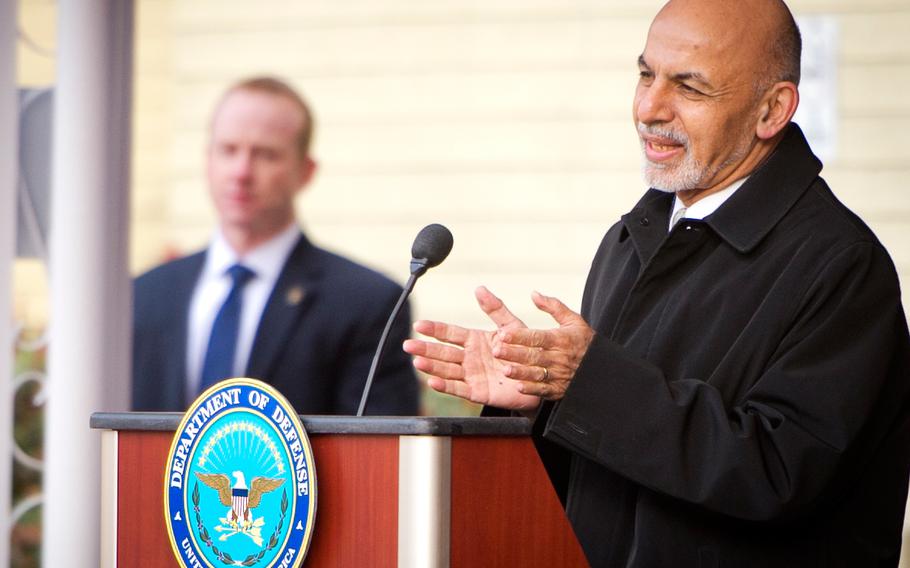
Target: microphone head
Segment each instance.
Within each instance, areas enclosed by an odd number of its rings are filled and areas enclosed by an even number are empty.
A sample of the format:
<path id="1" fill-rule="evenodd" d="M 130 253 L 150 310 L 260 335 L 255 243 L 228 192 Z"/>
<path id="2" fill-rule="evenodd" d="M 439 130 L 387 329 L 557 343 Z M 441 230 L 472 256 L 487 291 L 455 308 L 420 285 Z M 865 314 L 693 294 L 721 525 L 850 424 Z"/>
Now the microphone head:
<path id="1" fill-rule="evenodd" d="M 413 259 L 426 259 L 426 268 L 434 267 L 443 262 L 450 252 L 453 246 L 453 235 L 445 226 L 438 224 L 430 224 L 422 229 L 416 237 L 413 244 L 411 253 Z"/>

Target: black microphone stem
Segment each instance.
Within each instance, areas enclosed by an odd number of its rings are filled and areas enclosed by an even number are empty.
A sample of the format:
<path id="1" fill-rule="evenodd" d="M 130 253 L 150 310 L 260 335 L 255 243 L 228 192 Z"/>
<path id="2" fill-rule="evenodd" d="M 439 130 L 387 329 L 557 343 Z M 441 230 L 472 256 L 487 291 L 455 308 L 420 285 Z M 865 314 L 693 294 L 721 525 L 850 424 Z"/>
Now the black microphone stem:
<path id="1" fill-rule="evenodd" d="M 432 224 L 423 228 L 418 234 L 411 248 L 410 275 L 400 297 L 389 318 L 379 341 L 365 384 L 358 410 L 356 417 L 362 417 L 375 375 L 381 361 L 392 325 L 394 324 L 405 301 L 413 289 L 416 281 L 422 275 L 430 268 L 438 265 L 446 258 L 453 246 L 453 238 L 451 232 L 445 227 L 439 224 Z"/>
<path id="2" fill-rule="evenodd" d="M 381 336 L 377 349 L 374 355 L 366 381 L 362 396 L 356 416 L 360 418 L 363 414 L 370 391 L 374 376 L 378 368 L 385 350 L 387 340 L 392 326 L 396 320 L 407 298 L 413 289 L 417 279 L 426 271 L 425 266 L 426 262 L 423 263 L 423 270 L 415 270 L 415 265 L 420 263 L 412 261 L 411 265 L 412 273 L 404 287 L 403 291 L 389 318 Z"/>

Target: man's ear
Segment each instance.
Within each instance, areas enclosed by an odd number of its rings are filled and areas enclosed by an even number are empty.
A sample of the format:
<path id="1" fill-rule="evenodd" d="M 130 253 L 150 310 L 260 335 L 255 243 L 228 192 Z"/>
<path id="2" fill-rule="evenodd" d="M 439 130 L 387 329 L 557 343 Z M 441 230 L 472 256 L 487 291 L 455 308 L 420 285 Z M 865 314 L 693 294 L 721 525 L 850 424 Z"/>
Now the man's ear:
<path id="1" fill-rule="evenodd" d="M 765 94 L 762 100 L 760 114 L 756 127 L 756 134 L 759 139 L 766 140 L 774 137 L 790 122 L 796 110 L 799 100 L 798 88 L 793 82 L 783 81 L 774 84 Z"/>
<path id="2" fill-rule="evenodd" d="M 308 187 L 316 173 L 318 167 L 318 163 L 310 157 L 308 156 L 301 162 L 300 169 L 301 182 L 298 191 L 302 191 Z"/>

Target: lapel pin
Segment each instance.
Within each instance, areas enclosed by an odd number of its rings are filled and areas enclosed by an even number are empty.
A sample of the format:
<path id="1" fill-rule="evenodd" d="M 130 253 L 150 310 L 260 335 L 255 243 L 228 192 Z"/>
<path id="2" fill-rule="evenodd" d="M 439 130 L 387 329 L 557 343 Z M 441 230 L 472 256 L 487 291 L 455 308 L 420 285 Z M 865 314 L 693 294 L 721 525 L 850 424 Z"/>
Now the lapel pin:
<path id="1" fill-rule="evenodd" d="M 291 306 L 295 306 L 299 304 L 303 299 L 305 295 L 305 289 L 301 286 L 297 285 L 292 287 L 287 291 L 285 300 L 287 305 Z"/>

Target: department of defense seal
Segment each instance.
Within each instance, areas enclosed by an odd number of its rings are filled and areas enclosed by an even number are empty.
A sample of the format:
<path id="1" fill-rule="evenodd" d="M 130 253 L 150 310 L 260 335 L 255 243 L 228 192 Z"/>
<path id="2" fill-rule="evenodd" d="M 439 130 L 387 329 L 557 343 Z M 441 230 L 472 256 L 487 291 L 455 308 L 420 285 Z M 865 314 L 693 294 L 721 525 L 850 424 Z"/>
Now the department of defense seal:
<path id="1" fill-rule="evenodd" d="M 176 433 L 169 452 L 164 487 L 164 505 L 168 532 L 173 551 L 181 566 L 192 568 L 235 566 L 274 568 L 297 568 L 303 563 L 312 536 L 316 507 L 316 478 L 311 446 L 296 413 L 283 396 L 265 383 L 247 377 L 222 381 L 204 392 L 187 411 Z"/>

